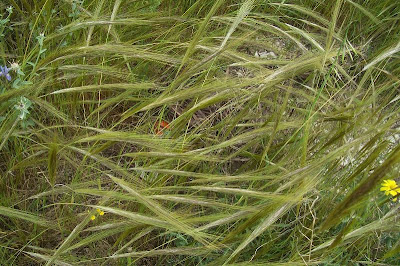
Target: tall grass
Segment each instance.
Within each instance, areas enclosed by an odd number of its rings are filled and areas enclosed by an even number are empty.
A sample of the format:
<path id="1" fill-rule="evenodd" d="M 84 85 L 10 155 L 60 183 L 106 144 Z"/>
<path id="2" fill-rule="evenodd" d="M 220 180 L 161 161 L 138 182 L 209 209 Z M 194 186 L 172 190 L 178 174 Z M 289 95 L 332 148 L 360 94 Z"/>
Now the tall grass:
<path id="1" fill-rule="evenodd" d="M 384 0 L 353 1 L 347 0 L 315 1 L 303 0 L 283 1 L 229 0 L 207 1 L 61 0 L 5 0 L 0 3 L 1 13 L 0 64 L 9 66 L 14 61 L 19 63 L 19 74 L 11 70 L 12 82 L 0 76 L 0 265 L 339 265 L 396 264 L 400 261 L 399 206 L 378 190 L 382 179 L 398 179 L 400 156 L 399 136 L 400 8 L 396 1 Z M 7 6 L 14 7 L 9 17 Z"/>

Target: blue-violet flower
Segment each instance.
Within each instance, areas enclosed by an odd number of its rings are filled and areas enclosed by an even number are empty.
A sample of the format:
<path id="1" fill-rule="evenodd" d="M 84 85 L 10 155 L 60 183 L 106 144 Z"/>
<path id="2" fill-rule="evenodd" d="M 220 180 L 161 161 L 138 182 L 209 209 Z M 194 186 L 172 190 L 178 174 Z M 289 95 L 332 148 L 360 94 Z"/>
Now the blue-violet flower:
<path id="1" fill-rule="evenodd" d="M 5 78 L 9 81 L 11 81 L 11 74 L 10 76 L 9 71 L 10 69 L 6 66 L 0 66 L 0 77 L 2 76 L 7 77 Z"/>

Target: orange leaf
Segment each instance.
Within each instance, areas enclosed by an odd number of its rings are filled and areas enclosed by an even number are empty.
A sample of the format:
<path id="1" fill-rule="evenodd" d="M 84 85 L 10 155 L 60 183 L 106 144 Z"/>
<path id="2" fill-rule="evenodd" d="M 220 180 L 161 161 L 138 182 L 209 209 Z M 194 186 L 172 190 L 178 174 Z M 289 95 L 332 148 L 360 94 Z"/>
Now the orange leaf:
<path id="1" fill-rule="evenodd" d="M 163 130 L 168 129 L 169 129 L 169 123 L 163 120 L 159 121 L 157 121 L 154 126 L 154 130 L 156 135 L 161 135 L 163 134 Z"/>

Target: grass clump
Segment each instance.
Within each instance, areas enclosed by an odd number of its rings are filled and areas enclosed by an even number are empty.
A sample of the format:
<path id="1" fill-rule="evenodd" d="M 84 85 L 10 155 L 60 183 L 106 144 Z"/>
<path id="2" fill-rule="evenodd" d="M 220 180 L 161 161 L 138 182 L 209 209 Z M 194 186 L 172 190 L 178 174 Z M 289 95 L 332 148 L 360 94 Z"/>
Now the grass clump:
<path id="1" fill-rule="evenodd" d="M 166 1 L 101 0 L 27 1 L 7 0 L 0 3 L 0 65 L 0 265 L 310 265 L 397 264 L 399 260 L 399 203 L 391 191 L 399 181 L 400 148 L 399 143 L 399 17 L 400 7 L 392 1 L 369 0 L 362 3 L 348 0 L 326 1 L 228 1 Z"/>

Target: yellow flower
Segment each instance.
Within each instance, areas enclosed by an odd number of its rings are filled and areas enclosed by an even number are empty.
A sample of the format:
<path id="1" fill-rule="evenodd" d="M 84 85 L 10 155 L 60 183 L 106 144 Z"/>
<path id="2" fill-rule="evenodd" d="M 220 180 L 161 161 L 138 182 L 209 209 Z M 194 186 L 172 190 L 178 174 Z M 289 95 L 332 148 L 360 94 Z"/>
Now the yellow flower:
<path id="1" fill-rule="evenodd" d="M 381 185 L 380 191 L 384 191 L 385 193 L 385 195 L 398 196 L 396 195 L 400 194 L 400 188 L 398 188 L 398 186 L 395 180 L 390 179 L 388 180 L 384 180 L 382 184 Z"/>
<path id="2" fill-rule="evenodd" d="M 103 211 L 99 209 L 95 210 L 98 212 L 100 216 L 103 216 L 104 215 L 104 211 Z"/>
<path id="3" fill-rule="evenodd" d="M 93 220 L 97 219 L 96 218 L 95 214 L 94 216 L 93 214 L 90 219 Z"/>

